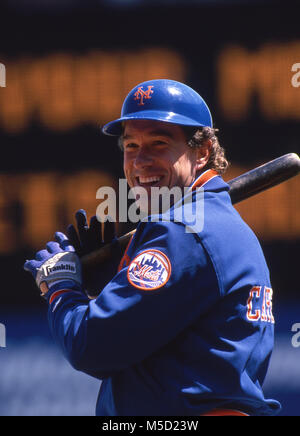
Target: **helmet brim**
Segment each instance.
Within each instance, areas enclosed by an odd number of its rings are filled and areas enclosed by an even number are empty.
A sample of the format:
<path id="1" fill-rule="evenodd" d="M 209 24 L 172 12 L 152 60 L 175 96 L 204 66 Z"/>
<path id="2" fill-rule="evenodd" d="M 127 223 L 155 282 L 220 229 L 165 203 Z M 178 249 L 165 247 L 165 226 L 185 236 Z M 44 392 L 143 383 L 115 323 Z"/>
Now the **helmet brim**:
<path id="1" fill-rule="evenodd" d="M 174 124 L 187 126 L 202 127 L 212 127 L 212 119 L 208 118 L 206 124 L 202 124 L 195 120 L 191 118 L 172 112 L 159 111 L 149 110 L 132 113 L 127 115 L 110 122 L 104 125 L 101 130 L 104 134 L 114 136 L 121 136 L 123 131 L 122 124 L 123 122 L 131 120 L 150 120 L 164 122 Z"/>

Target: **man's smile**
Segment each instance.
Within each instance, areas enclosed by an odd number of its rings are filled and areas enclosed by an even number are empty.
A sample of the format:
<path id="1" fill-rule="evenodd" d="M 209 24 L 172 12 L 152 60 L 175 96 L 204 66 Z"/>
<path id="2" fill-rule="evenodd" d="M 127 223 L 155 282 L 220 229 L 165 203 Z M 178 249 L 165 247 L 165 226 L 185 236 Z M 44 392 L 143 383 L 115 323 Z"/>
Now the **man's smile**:
<path id="1" fill-rule="evenodd" d="M 162 180 L 163 176 L 154 175 L 152 176 L 137 176 L 136 179 L 137 184 L 140 186 L 146 187 L 159 186 L 160 181 Z"/>

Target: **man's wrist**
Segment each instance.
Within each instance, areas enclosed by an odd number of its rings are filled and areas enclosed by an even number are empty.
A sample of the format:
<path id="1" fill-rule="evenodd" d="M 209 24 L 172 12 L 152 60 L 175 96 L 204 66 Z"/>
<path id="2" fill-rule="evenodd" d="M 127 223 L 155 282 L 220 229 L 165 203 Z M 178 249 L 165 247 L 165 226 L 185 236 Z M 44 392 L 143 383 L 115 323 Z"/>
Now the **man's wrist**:
<path id="1" fill-rule="evenodd" d="M 54 294 L 60 291 L 64 291 L 66 292 L 70 291 L 81 292 L 82 294 L 82 289 L 78 282 L 71 280 L 58 280 L 53 282 L 48 285 L 44 282 L 46 285 L 43 290 L 42 287 L 42 283 L 40 287 L 41 292 L 41 296 L 43 297 L 49 302 L 53 294 Z M 47 289 L 46 291 L 46 287 L 47 285 Z"/>

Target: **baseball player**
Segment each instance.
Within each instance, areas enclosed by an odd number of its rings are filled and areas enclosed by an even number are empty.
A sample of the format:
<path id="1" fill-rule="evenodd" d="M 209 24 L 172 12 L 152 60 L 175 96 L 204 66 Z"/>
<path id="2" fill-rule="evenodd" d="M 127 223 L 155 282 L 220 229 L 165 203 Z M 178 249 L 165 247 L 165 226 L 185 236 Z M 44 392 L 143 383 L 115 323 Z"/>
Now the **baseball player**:
<path id="1" fill-rule="evenodd" d="M 184 84 L 169 80 L 153 80 L 137 85 L 125 99 L 120 118 L 105 125 L 102 133 L 117 136 L 124 152 L 124 172 L 130 187 L 144 188 L 151 195 L 154 187 L 181 188 L 182 198 L 170 206 L 166 220 L 166 211 L 160 210 L 154 221 L 150 215 L 140 222 L 113 277 L 105 283 L 98 282 L 99 296 L 92 300 L 87 297 L 81 273 L 80 250 L 85 245 L 85 252 L 89 251 L 89 242 L 97 237 L 97 224 L 94 217 L 89 228 L 84 210 L 77 213 L 78 230 L 71 226 L 67 236 L 60 232 L 31 260 L 26 261 L 24 268 L 31 272 L 49 305 L 49 324 L 54 337 L 72 366 L 102 381 L 95 413 L 100 416 L 219 416 L 276 415 L 281 407 L 277 401 L 264 398 L 262 387 L 273 347 L 274 321 L 272 310 L 272 289 L 267 265 L 257 238 L 233 207 L 228 193 L 229 187 L 221 177 L 227 167 L 227 161 L 218 141 L 208 106 L 198 93 Z M 200 210 L 195 220 L 191 220 L 191 210 Z M 100 275 L 105 273 L 99 268 Z"/>

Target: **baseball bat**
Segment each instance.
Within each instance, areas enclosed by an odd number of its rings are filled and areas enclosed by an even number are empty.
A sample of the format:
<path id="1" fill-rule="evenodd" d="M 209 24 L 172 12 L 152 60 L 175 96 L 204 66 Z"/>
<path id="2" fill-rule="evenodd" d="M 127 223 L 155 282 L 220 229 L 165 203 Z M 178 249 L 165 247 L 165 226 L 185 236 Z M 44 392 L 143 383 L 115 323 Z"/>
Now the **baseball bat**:
<path id="1" fill-rule="evenodd" d="M 275 186 L 295 176 L 300 173 L 300 157 L 295 153 L 289 153 L 266 163 L 247 172 L 227 182 L 230 188 L 229 192 L 233 205 Z M 108 244 L 100 249 L 86 255 L 81 258 L 83 273 L 87 274 L 90 269 L 112 258 L 114 249 L 112 244 Z M 128 244 L 130 239 L 136 231 L 134 230 L 118 238 L 118 241 L 121 251 L 124 252 Z"/>

